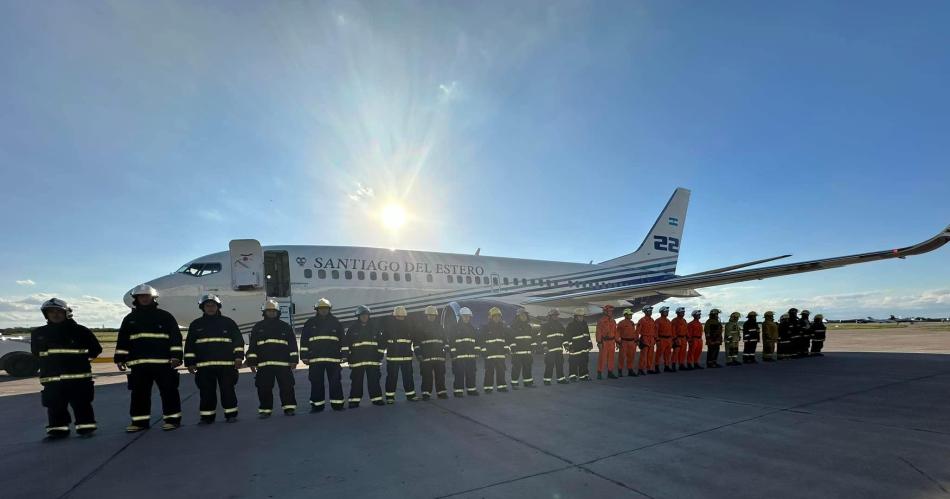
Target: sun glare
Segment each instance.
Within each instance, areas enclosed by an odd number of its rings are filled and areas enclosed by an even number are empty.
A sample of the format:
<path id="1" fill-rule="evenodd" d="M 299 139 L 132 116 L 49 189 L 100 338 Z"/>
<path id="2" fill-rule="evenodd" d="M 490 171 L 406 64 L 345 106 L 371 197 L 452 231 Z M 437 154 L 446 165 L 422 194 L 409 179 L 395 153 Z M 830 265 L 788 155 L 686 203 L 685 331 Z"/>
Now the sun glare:
<path id="1" fill-rule="evenodd" d="M 383 209 L 381 217 L 383 225 L 390 230 L 395 230 L 401 227 L 405 222 L 405 213 L 402 207 L 396 204 L 390 204 Z"/>

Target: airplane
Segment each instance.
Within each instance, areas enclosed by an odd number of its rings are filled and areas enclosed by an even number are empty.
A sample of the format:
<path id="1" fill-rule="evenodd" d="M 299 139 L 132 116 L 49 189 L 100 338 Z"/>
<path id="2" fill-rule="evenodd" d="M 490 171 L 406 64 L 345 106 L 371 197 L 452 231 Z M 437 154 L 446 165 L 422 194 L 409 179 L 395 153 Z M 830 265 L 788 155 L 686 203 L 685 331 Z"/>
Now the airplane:
<path id="1" fill-rule="evenodd" d="M 680 276 L 675 274 L 691 191 L 677 187 L 639 247 L 631 253 L 595 264 L 537 260 L 451 253 L 344 246 L 263 246 L 255 239 L 236 239 L 229 242 L 229 250 L 203 256 L 186 263 L 174 273 L 146 282 L 159 291 L 159 304 L 186 325 L 201 314 L 196 303 L 204 293 L 216 293 L 223 302 L 222 313 L 233 318 L 245 333 L 261 318 L 261 304 L 269 297 L 281 303 L 282 318 L 297 329 L 314 314 L 313 306 L 320 297 L 330 298 L 334 314 L 344 322 L 352 320 L 357 305 L 370 306 L 374 316 L 388 316 L 395 305 L 404 305 L 412 316 L 419 316 L 427 305 L 440 306 L 443 324 L 455 324 L 461 306 L 472 309 L 476 326 L 486 322 L 488 308 L 501 307 L 505 321 L 511 321 L 518 307 L 524 307 L 531 316 L 544 317 L 552 307 L 569 317 L 577 307 L 585 308 L 588 322 L 600 318 L 602 305 L 612 304 L 618 317 L 627 306 L 639 311 L 642 306 L 656 304 L 672 297 L 698 297 L 700 288 L 841 267 L 861 263 L 917 255 L 933 251 L 950 241 L 950 226 L 924 242 L 903 248 L 763 267 L 746 268 L 791 256 L 783 255 Z M 130 307 L 132 298 L 127 292 L 123 300 Z"/>

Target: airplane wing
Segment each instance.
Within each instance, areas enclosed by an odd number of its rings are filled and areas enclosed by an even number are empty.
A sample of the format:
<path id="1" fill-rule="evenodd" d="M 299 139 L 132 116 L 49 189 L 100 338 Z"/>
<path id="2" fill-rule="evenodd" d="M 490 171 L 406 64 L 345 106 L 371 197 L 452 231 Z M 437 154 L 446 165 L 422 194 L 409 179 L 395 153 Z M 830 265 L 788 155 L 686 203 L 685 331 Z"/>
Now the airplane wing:
<path id="1" fill-rule="evenodd" d="M 787 264 L 743 270 L 732 270 L 752 265 L 761 261 L 733 266 L 684 276 L 677 276 L 661 281 L 602 289 L 587 290 L 563 295 L 528 299 L 523 304 L 549 304 L 553 306 L 571 306 L 584 302 L 592 303 L 616 300 L 629 300 L 640 297 L 659 295 L 680 296 L 691 296 L 690 292 L 694 289 L 815 271 L 841 267 L 861 263 L 918 255 L 932 251 L 950 242 L 950 225 L 932 238 L 918 244 L 902 248 Z"/>

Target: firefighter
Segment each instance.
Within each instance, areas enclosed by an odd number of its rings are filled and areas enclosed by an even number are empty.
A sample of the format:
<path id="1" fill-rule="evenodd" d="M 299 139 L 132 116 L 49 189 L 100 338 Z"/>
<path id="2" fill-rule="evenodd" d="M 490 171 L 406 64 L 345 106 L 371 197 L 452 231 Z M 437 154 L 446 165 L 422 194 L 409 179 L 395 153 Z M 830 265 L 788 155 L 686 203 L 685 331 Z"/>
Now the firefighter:
<path id="1" fill-rule="evenodd" d="M 460 319 L 456 328 L 451 347 L 451 354 L 453 365 L 453 393 L 455 397 L 461 397 L 466 393 L 472 396 L 479 396 L 476 381 L 476 362 L 478 349 L 477 332 L 471 322 L 473 314 L 469 308 L 463 306 L 459 312 Z"/>
<path id="2" fill-rule="evenodd" d="M 701 316 L 701 310 L 693 310 L 691 313 L 692 319 L 687 325 L 688 347 L 687 360 L 688 370 L 697 369 L 703 369 L 699 362 L 703 346 L 703 335 L 704 329 L 703 324 L 700 320 Z"/>
<path id="3" fill-rule="evenodd" d="M 723 341 L 723 326 L 719 319 L 720 309 L 712 309 L 704 325 L 704 333 L 707 346 L 706 367 L 717 368 L 721 367 L 718 363 L 718 357 L 720 348 Z"/>
<path id="4" fill-rule="evenodd" d="M 433 306 L 427 306 L 424 311 L 425 319 L 417 330 L 417 337 L 413 340 L 416 347 L 416 354 L 419 359 L 422 378 L 422 400 L 429 400 L 434 385 L 437 397 L 441 399 L 448 398 L 445 382 L 446 351 L 447 344 L 444 330 L 438 320 L 438 309 Z"/>
<path id="5" fill-rule="evenodd" d="M 385 402 L 392 405 L 395 401 L 396 389 L 398 378 L 401 372 L 404 392 L 407 400 L 416 402 L 416 394 L 414 388 L 413 359 L 413 331 L 410 322 L 407 318 L 407 309 L 402 305 L 394 307 L 392 316 L 386 322 L 383 329 L 383 339 L 386 346 L 386 365 Z"/>
<path id="6" fill-rule="evenodd" d="M 220 313 L 221 301 L 215 294 L 206 294 L 200 298 L 198 307 L 204 314 L 190 323 L 184 350 L 184 361 L 189 373 L 193 374 L 196 385 L 199 390 L 199 424 L 209 424 L 214 422 L 217 410 L 217 392 L 220 391 L 222 406 L 227 423 L 235 422 L 238 414 L 238 404 L 235 388 L 239 378 L 238 369 L 243 366 L 244 352 L 244 340 L 239 328 L 234 321 Z"/>
<path id="7" fill-rule="evenodd" d="M 344 331 L 342 324 L 332 313 L 332 303 L 326 298 L 320 298 L 314 306 L 316 312 L 315 316 L 307 320 L 303 327 L 300 344 L 300 354 L 303 362 L 309 366 L 308 378 L 311 384 L 310 403 L 312 413 L 324 411 L 326 394 L 325 381 L 329 385 L 330 405 L 333 410 L 343 410 L 345 403 L 341 380 Z"/>
<path id="8" fill-rule="evenodd" d="M 655 371 L 659 373 L 662 361 L 665 372 L 675 372 L 675 368 L 673 363 L 672 352 L 673 337 L 674 335 L 671 322 L 668 318 L 669 310 L 669 306 L 664 306 L 660 308 L 660 317 L 655 321 L 655 325 L 658 339 L 657 346 L 656 366 Z"/>
<path id="9" fill-rule="evenodd" d="M 280 319 L 281 312 L 279 302 L 270 298 L 261 306 L 263 319 L 255 324 L 250 334 L 246 363 L 255 375 L 255 385 L 257 389 L 259 401 L 259 417 L 266 418 L 271 415 L 273 407 L 273 389 L 276 381 L 284 414 L 289 416 L 294 415 L 296 408 L 294 370 L 298 362 L 298 347 L 296 337 L 292 328 L 289 324 Z"/>
<path id="10" fill-rule="evenodd" d="M 771 362 L 775 361 L 775 349 L 779 336 L 778 324 L 774 320 L 774 312 L 768 310 L 764 315 L 764 320 L 762 324 L 763 354 L 763 362 Z"/>
<path id="11" fill-rule="evenodd" d="M 90 330 L 72 320 L 66 302 L 56 297 L 43 302 L 40 309 L 48 323 L 35 329 L 31 333 L 31 352 L 39 361 L 42 405 L 47 408 L 48 422 L 46 428 L 47 438 L 54 439 L 66 437 L 70 434 L 71 417 L 68 408 L 72 407 L 76 434 L 89 437 L 97 428 L 92 404 L 94 397 L 94 386 L 90 361 L 103 352 L 99 342 Z"/>
<path id="12" fill-rule="evenodd" d="M 542 342 L 541 343 L 543 349 L 545 365 L 544 370 L 544 385 L 551 385 L 555 375 L 557 378 L 557 383 L 562 384 L 568 383 L 567 379 L 564 372 L 564 355 L 565 329 L 558 318 L 560 312 L 555 308 L 551 308 L 547 315 L 547 320 L 541 327 Z"/>
<path id="13" fill-rule="evenodd" d="M 598 358 L 597 379 L 603 379 L 603 371 L 607 371 L 608 378 L 614 379 L 618 378 L 614 373 L 616 367 L 615 356 L 618 340 L 617 329 L 617 325 L 613 318 L 613 306 L 609 305 L 605 305 L 602 309 L 603 314 L 596 326 L 596 341 L 599 349 Z"/>
<path id="14" fill-rule="evenodd" d="M 176 368 L 181 365 L 183 356 L 182 337 L 176 319 L 168 312 L 157 307 L 158 292 L 150 286 L 143 284 L 131 290 L 133 310 L 122 320 L 117 339 L 114 360 L 120 372 L 129 369 L 128 386 L 131 392 L 130 412 L 131 424 L 125 430 L 130 433 L 148 429 L 151 416 L 151 395 L 153 382 L 158 387 L 162 402 L 163 422 L 162 429 L 166 431 L 177 429 L 181 422 L 181 406 L 179 392 L 179 374 Z"/>
<path id="15" fill-rule="evenodd" d="M 756 350 L 760 335 L 760 328 L 757 320 L 757 312 L 751 310 L 747 315 L 747 319 L 743 324 L 742 328 L 743 348 L 743 353 L 742 362 L 745 364 L 753 364 L 757 363 L 756 358 Z"/>
<path id="16" fill-rule="evenodd" d="M 683 370 L 687 369 L 686 361 L 688 337 L 688 324 L 685 318 L 685 307 L 678 307 L 675 312 L 677 316 L 671 320 L 671 324 L 673 331 L 673 359 L 674 369 Z"/>
<path id="17" fill-rule="evenodd" d="M 635 324 L 632 320 L 633 311 L 629 308 L 625 308 L 623 312 L 624 319 L 617 324 L 617 328 L 620 351 L 620 356 L 618 364 L 618 376 L 622 376 L 623 369 L 627 369 L 627 376 L 638 376 L 634 368 L 637 342 L 638 337 Z"/>
<path id="18" fill-rule="evenodd" d="M 358 408 L 363 394 L 363 383 L 365 378 L 370 399 L 373 405 L 381 406 L 385 404 L 380 386 L 380 370 L 385 347 L 381 333 L 375 321 L 371 320 L 371 308 L 361 305 L 355 309 L 356 322 L 352 323 L 346 331 L 343 342 L 342 351 L 348 360 L 351 384 L 348 405 L 350 409 Z"/>
<path id="19" fill-rule="evenodd" d="M 726 345 L 726 350 L 727 366 L 736 366 L 741 365 L 738 359 L 739 342 L 742 336 L 741 332 L 741 328 L 738 321 L 741 316 L 740 312 L 734 312 L 730 314 L 729 320 L 724 327 L 724 337 Z"/>
<path id="20" fill-rule="evenodd" d="M 796 356 L 798 347 L 801 341 L 801 331 L 797 308 L 790 308 L 787 313 L 788 317 L 784 322 L 786 335 L 784 359 L 790 359 Z M 781 343 L 782 323 L 780 323 L 780 347 Z M 783 357 L 780 353 L 779 359 L 783 359 Z"/>
<path id="21" fill-rule="evenodd" d="M 505 361 L 508 350 L 507 341 L 508 335 L 507 328 L 502 319 L 502 311 L 497 307 L 492 307 L 489 311 L 489 322 L 482 329 L 480 336 L 481 343 L 480 348 L 485 360 L 485 372 L 483 384 L 483 389 L 487 395 L 491 393 L 496 389 L 501 392 L 508 392 Z"/>
<path id="22" fill-rule="evenodd" d="M 817 314 L 814 319 L 814 321 L 811 326 L 812 337 L 811 342 L 811 355 L 818 356 L 824 356 L 821 352 L 826 336 L 827 329 L 824 323 L 823 316 L 822 314 Z"/>
<path id="23" fill-rule="evenodd" d="M 785 360 L 789 358 L 790 344 L 790 335 L 791 333 L 789 325 L 789 314 L 786 313 L 781 316 L 778 326 L 777 360 Z"/>
<path id="24" fill-rule="evenodd" d="M 658 374 L 659 370 L 654 368 L 654 359 L 657 334 L 655 322 L 652 316 L 653 307 L 648 305 L 641 308 L 644 315 L 637 323 L 638 345 L 640 349 L 640 353 L 638 369 L 637 375 L 644 375 L 648 372 L 651 374 Z"/>
<path id="25" fill-rule="evenodd" d="M 803 357 L 808 356 L 809 348 L 813 334 L 811 329 L 812 325 L 810 318 L 810 311 L 806 309 L 800 312 L 799 324 L 800 338 L 796 346 L 795 355 L 797 357 Z"/>
<path id="26" fill-rule="evenodd" d="M 534 331 L 529 322 L 528 312 L 523 308 L 519 308 L 516 313 L 515 320 L 509 329 L 510 338 L 509 345 L 511 352 L 512 366 L 511 381 L 513 389 L 518 389 L 518 381 L 520 377 L 523 387 L 534 387 L 533 376 L 533 352 L 537 345 Z"/>
<path id="27" fill-rule="evenodd" d="M 571 382 L 576 381 L 589 381 L 589 352 L 593 345 L 592 344 L 588 326 L 585 319 L 586 309 L 582 307 L 579 307 L 574 310 L 574 315 L 573 319 L 567 326 L 566 331 L 567 345 L 569 357 L 569 379 Z"/>

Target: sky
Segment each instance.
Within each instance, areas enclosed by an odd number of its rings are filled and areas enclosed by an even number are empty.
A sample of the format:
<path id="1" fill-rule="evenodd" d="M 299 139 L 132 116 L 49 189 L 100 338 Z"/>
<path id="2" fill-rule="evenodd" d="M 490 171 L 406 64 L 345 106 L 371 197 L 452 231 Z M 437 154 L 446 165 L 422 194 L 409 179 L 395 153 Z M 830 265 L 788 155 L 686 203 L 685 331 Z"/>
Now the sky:
<path id="1" fill-rule="evenodd" d="M 125 312 L 122 293 L 204 254 L 225 250 L 231 238 L 255 238 L 266 244 L 360 245 L 492 255 L 566 261 L 601 261 L 635 250 L 676 186 L 693 190 L 677 271 L 679 275 L 792 252 L 796 260 L 894 248 L 922 241 L 950 224 L 950 39 L 949 2 L 688 2 L 682 1 L 292 2 L 0 1 L 0 228 L 0 327 L 41 324 L 38 304 L 53 294 L 74 303 L 78 320 L 92 326 L 117 324 Z M 808 307 L 832 318 L 898 315 L 950 316 L 950 248 L 918 257 L 707 289 L 691 305 L 729 309 Z M 408 221 L 399 230 L 384 226 L 379 213 L 392 203 L 404 207 Z"/>

